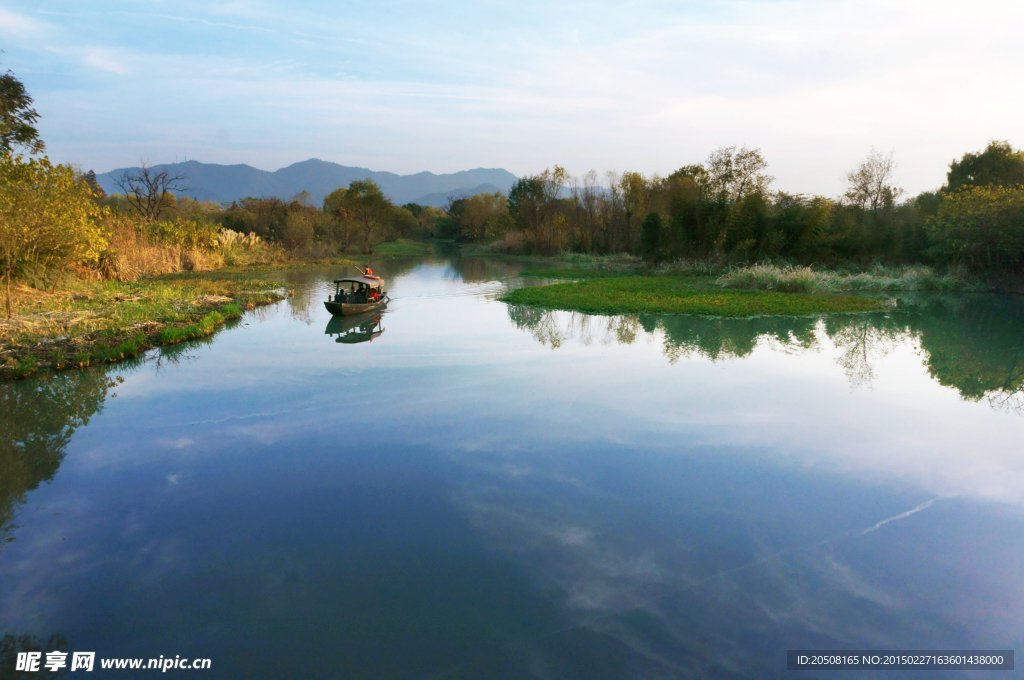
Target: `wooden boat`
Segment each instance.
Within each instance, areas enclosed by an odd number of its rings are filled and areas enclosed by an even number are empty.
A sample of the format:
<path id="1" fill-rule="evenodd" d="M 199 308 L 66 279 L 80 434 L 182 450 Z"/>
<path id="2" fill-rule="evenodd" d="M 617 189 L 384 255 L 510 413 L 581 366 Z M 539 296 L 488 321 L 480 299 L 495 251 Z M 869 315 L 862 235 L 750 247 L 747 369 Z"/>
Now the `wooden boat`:
<path id="1" fill-rule="evenodd" d="M 334 280 L 336 287 L 336 293 L 325 302 L 325 307 L 334 316 L 348 316 L 380 310 L 386 307 L 388 300 L 387 294 L 383 289 L 384 281 L 375 277 L 353 277 Z"/>

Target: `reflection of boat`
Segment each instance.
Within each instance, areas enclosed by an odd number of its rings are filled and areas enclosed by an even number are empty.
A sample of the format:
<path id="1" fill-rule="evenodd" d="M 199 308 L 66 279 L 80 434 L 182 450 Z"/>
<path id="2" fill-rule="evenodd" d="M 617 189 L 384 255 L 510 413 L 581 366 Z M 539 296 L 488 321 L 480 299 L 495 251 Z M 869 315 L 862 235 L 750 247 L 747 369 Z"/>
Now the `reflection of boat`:
<path id="1" fill-rule="evenodd" d="M 325 334 L 338 336 L 335 341 L 339 343 L 352 344 L 371 341 L 383 333 L 385 328 L 381 327 L 382 314 L 366 313 L 356 316 L 332 317 L 325 330 Z"/>
<path id="2" fill-rule="evenodd" d="M 334 296 L 328 296 L 325 306 L 332 315 L 343 316 L 360 314 L 385 308 L 388 300 L 387 294 L 383 289 L 383 280 L 375 277 L 354 277 L 335 280 L 336 292 Z"/>

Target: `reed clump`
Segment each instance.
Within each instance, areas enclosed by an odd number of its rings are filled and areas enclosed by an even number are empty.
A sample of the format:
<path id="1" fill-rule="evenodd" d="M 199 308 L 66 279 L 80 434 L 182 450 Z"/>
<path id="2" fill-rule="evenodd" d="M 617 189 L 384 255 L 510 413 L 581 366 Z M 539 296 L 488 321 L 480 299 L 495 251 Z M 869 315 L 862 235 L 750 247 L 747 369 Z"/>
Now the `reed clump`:
<path id="1" fill-rule="evenodd" d="M 818 270 L 808 266 L 775 265 L 762 263 L 731 269 L 717 278 L 715 283 L 724 288 L 744 289 L 811 294 L 831 294 L 855 292 L 938 291 L 967 291 L 980 290 L 980 285 L 955 271 L 940 275 L 931 268 L 923 265 L 888 267 L 877 265 L 864 272 L 847 272 Z"/>

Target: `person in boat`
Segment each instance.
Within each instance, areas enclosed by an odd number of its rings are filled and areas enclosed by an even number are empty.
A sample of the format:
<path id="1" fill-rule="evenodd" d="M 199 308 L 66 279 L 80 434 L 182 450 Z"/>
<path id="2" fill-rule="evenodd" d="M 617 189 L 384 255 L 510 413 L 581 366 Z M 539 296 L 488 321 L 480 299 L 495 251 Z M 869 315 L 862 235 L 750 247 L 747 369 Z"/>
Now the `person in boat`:
<path id="1" fill-rule="evenodd" d="M 364 265 L 364 277 L 367 278 L 375 279 L 379 280 L 380 278 L 379 276 L 375 276 L 372 271 L 368 265 Z"/>

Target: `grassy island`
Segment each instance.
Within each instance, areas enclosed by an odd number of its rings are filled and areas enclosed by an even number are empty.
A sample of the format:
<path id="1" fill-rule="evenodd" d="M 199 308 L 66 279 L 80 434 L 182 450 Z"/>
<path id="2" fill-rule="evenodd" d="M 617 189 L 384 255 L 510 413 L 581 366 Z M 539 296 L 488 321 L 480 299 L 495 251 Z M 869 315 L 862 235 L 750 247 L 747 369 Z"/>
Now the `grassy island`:
<path id="1" fill-rule="evenodd" d="M 747 317 L 769 315 L 801 316 L 828 313 L 844 313 L 878 311 L 887 308 L 883 302 L 865 297 L 838 295 L 815 295 L 771 292 L 756 290 L 709 289 L 699 278 L 666 276 L 603 276 L 585 280 L 512 290 L 502 297 L 503 302 L 552 309 L 569 310 L 600 314 L 657 313 L 690 314 L 727 317 Z"/>

